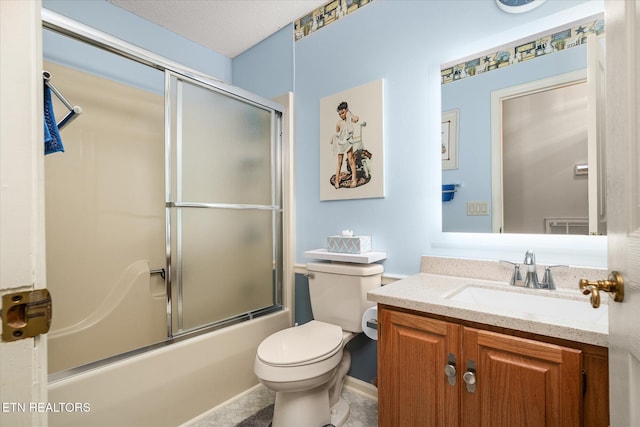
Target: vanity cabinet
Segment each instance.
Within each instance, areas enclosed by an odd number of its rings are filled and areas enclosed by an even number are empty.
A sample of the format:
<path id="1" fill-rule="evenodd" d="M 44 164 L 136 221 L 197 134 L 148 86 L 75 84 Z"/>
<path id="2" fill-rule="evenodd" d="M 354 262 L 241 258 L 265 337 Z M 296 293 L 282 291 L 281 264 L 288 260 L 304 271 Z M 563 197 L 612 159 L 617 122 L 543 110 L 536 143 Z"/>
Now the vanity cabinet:
<path id="1" fill-rule="evenodd" d="M 569 342 L 545 342 L 545 338 L 520 336 L 514 331 L 379 305 L 379 356 L 378 363 L 379 427 L 427 426 L 492 427 L 532 426 L 559 427 L 581 426 L 608 426 L 608 382 L 606 349 Z"/>

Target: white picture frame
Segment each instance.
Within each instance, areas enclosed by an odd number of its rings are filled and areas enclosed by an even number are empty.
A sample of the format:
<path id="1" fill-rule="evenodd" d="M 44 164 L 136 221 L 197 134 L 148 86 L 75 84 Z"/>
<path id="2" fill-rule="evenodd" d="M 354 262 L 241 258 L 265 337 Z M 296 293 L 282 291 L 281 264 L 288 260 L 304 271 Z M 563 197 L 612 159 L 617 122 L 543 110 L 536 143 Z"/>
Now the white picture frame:
<path id="1" fill-rule="evenodd" d="M 458 134 L 459 110 L 455 109 L 442 112 L 441 144 L 442 166 L 442 170 L 458 169 Z"/>

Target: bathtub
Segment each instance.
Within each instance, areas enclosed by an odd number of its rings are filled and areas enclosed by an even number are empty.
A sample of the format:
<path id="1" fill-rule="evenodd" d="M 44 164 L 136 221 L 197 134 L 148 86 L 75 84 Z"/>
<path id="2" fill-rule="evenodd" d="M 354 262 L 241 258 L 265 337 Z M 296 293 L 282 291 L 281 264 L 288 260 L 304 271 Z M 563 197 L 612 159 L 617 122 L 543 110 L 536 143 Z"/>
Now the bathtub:
<path id="1" fill-rule="evenodd" d="M 288 309 L 195 337 L 48 384 L 48 401 L 56 412 L 49 412 L 49 426 L 82 427 L 90 426 L 175 427 L 258 384 L 253 371 L 254 357 L 259 343 L 270 334 L 290 326 L 290 314 Z"/>

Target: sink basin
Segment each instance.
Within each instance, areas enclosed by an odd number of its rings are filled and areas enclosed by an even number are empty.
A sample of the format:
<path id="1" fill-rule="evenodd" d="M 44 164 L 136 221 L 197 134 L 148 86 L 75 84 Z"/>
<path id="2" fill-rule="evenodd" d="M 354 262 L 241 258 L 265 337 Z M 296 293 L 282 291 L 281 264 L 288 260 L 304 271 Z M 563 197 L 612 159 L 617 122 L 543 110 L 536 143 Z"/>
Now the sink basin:
<path id="1" fill-rule="evenodd" d="M 602 326 L 608 326 L 608 306 L 603 304 L 597 309 L 592 309 L 588 298 L 581 300 L 572 299 L 554 295 L 543 295 L 547 290 L 537 290 L 525 293 L 517 290 L 490 288 L 468 285 L 444 297 L 452 301 L 477 305 L 490 309 L 508 310 L 512 312 L 525 313 L 538 317 L 543 321 L 549 318 L 578 320 Z"/>

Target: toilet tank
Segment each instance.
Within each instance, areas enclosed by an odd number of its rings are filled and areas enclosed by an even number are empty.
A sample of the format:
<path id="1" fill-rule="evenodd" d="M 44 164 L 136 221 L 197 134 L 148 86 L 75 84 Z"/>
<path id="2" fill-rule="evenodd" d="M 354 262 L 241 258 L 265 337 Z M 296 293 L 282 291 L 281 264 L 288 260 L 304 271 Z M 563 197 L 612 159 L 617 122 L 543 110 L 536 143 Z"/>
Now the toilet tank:
<path id="1" fill-rule="evenodd" d="M 314 320 L 320 321 L 340 326 L 343 330 L 357 333 L 362 332 L 361 319 L 366 309 L 376 304 L 367 300 L 367 292 L 380 287 L 383 270 L 382 265 L 378 264 L 319 263 L 307 263 L 310 297 Z"/>

